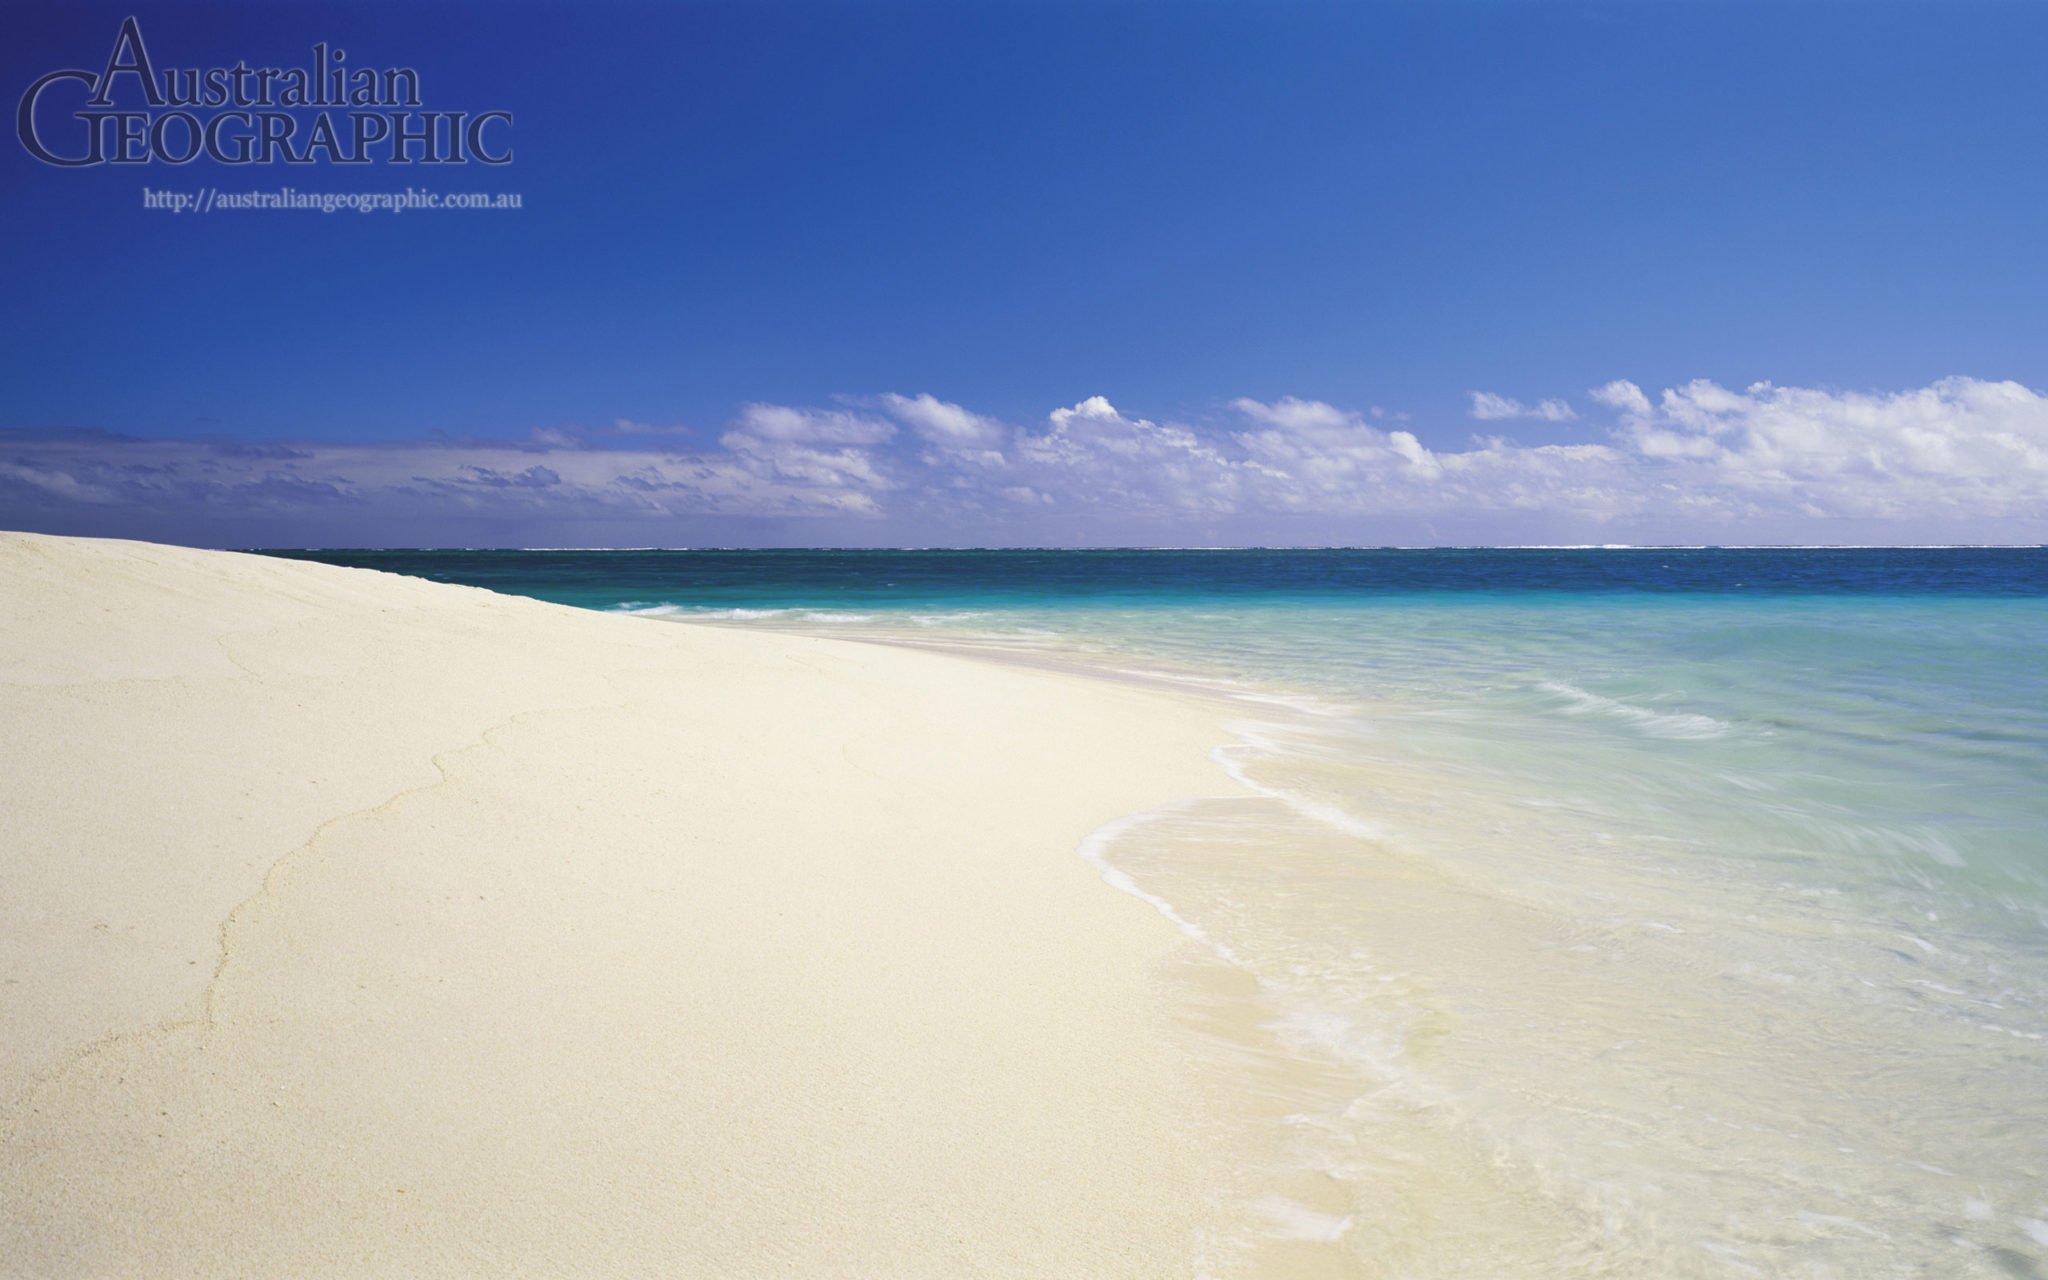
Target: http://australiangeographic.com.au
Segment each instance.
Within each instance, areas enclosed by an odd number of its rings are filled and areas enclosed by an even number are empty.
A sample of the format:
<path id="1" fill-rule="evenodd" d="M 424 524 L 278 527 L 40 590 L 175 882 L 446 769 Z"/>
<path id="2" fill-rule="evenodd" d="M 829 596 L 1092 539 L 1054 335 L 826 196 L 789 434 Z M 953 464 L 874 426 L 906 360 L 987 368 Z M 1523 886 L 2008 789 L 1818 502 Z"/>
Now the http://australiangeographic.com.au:
<path id="1" fill-rule="evenodd" d="M 416 210 L 506 210 L 522 208 L 522 193 L 486 193 L 440 192 L 408 187 L 400 191 L 372 192 L 306 192 L 290 187 L 256 190 L 228 190 L 209 186 L 187 190 L 143 187 L 143 208 L 179 214 L 222 211 L 279 210 L 331 213 L 339 211 L 400 213 Z"/>

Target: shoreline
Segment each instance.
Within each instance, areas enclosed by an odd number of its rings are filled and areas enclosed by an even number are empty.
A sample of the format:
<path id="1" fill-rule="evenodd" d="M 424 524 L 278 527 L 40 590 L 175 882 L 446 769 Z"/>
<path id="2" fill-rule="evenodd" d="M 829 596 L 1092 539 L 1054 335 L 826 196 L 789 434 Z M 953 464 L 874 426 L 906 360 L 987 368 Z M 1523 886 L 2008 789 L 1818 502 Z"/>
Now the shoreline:
<path id="1" fill-rule="evenodd" d="M 1144 901 L 1111 891 L 1077 852 L 1105 824 L 1185 798 L 1233 793 L 1208 754 L 1227 735 L 1191 700 L 1072 675 L 836 639 L 672 627 L 364 570 L 144 544 L 4 535 L 0 563 L 13 600 L 0 695 L 21 732 L 7 748 L 7 843 L 19 861 L 6 905 L 7 1059 L 0 1067 L 0 1268 L 18 1274 L 207 1269 L 308 1273 L 558 1268 L 723 1273 L 1185 1272 L 1204 1218 L 1216 1133 L 1161 977 L 1191 945 Z"/>
<path id="2" fill-rule="evenodd" d="M 1132 815 L 1092 841 L 1122 886 L 1216 953 L 1225 967 L 1184 973 L 1180 1000 L 1243 1127 L 1232 1221 L 1218 1214 L 1228 1274 L 1305 1276 L 1430 1268 L 1429 1274 L 1577 1274 L 1579 1267 L 1711 1276 L 1813 1264 L 1865 1271 L 1911 1252 L 1916 1264 L 1982 1276 L 2048 1242 L 2014 1121 L 2037 1111 L 2039 966 L 2007 927 L 2026 899 L 1973 902 L 1907 862 L 1889 882 L 1884 846 L 1960 875 L 1995 843 L 1943 839 L 1902 804 L 1838 807 L 1753 777 L 1773 761 L 1827 769 L 1832 729 L 1824 692 L 1786 698 L 1782 722 L 1763 706 L 1783 665 L 1728 672 L 1743 695 L 1703 706 L 1684 697 L 1686 667 L 1630 689 L 1545 662 L 1521 666 L 1523 703 L 1432 732 L 1433 705 L 1384 699 L 1370 674 L 1348 686 L 1377 696 L 1331 702 L 1299 664 L 1237 665 L 1237 650 L 1160 631 L 1160 642 L 1049 607 L 1030 621 L 1067 641 L 1003 646 L 1004 627 L 982 616 L 987 641 L 954 648 L 992 662 L 1089 672 L 1123 685 L 1207 690 L 1235 740 L 1211 755 L 1249 794 Z M 1505 772 L 1472 723 L 1504 729 L 1503 743 L 1635 754 L 1655 804 L 1636 812 L 1599 789 L 1569 801 L 1586 768 Z M 838 614 L 821 633 L 944 647 L 879 610 L 874 619 Z M 1686 801 L 1731 796 L 1784 807 L 1714 825 Z M 1828 862 L 1831 839 L 1876 856 Z M 1958 728 L 1984 723 L 1979 704 L 1962 698 Z M 1810 860 L 1768 856 L 1787 835 Z M 1744 1133 L 1739 1167 L 1726 1163 L 1729 1132 Z M 1871 599 L 1850 618 L 1905 606 Z"/>
<path id="3" fill-rule="evenodd" d="M 1328 1278 L 1372 1272 L 1716 1275 L 1814 1262 L 1856 1271 L 1905 1255 L 1977 1276 L 2041 1242 L 2022 1135 L 2041 1058 L 2037 967 L 2006 919 L 2024 903 L 1975 899 L 1900 857 L 1997 853 L 1869 790 L 1919 756 L 1843 761 L 1865 727 L 1762 651 L 1718 700 L 1683 695 L 1702 669 L 1662 609 L 1599 606 L 1630 642 L 1554 647 L 1583 604 L 1544 614 L 1373 615 L 1272 614 L 1261 628 L 1202 631 L 1213 605 L 1116 623 L 1054 597 L 1019 626 L 935 604 L 966 638 L 910 615 L 772 608 L 731 619 L 569 605 L 293 560 L 0 536 L 0 578 L 11 590 L 0 707 L 23 732 L 1 746 L 0 843 L 26 871 L 0 887 L 0 1086 L 38 1075 L 33 1097 L 0 1088 L 0 1275 L 219 1269 L 347 1274 L 516 1268 L 705 1274 L 1175 1274 Z M 1887 602 L 1826 619 L 1793 605 L 1696 612 L 1710 637 L 1773 619 L 1823 637 Z M 2022 642 L 2030 612 L 1979 604 L 1959 616 L 1993 660 Z M 1848 792 L 1776 789 L 1763 774 L 1834 763 Z M 1954 688 L 1958 729 L 2006 722 L 1979 684 Z M 1647 653 L 1646 675 L 1601 679 L 1615 661 Z M 1887 672 L 1908 652 L 1866 651 Z"/>

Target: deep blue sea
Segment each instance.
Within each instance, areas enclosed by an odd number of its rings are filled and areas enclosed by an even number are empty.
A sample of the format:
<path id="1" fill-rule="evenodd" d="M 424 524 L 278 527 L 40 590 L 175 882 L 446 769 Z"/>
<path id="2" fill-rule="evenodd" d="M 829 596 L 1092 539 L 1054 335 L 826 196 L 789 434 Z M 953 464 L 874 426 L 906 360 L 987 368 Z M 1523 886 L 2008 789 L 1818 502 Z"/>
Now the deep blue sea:
<path id="1" fill-rule="evenodd" d="M 1329 1249 L 1375 1276 L 2048 1276 L 2048 549 L 1645 549 L 1116 551 L 285 552 L 661 619 L 808 631 L 1067 666 L 1193 692 L 1223 707 L 1233 735 L 1216 756 L 1246 796 L 1182 806 L 1127 824 L 1100 856 L 1257 985 L 1236 1051 L 1282 1061 L 1269 1130 L 1199 1268 L 1223 1276 L 1302 1249 Z"/>

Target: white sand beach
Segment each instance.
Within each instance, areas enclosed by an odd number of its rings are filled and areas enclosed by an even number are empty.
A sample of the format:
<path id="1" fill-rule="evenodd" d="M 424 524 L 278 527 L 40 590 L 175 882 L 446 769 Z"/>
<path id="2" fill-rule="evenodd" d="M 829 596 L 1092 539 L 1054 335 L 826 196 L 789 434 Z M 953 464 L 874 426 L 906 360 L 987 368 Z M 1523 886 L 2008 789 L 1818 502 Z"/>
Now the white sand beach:
<path id="1" fill-rule="evenodd" d="M 933 653 L 609 616 L 366 571 L 134 543 L 0 535 L 0 1273 L 18 1276 L 264 1275 L 1155 1276 L 1186 1273 L 1203 1204 L 1201 1101 L 1160 975 L 1192 946 L 1148 906 L 1105 885 L 1074 850 L 1098 824 L 1181 797 L 1228 789 L 1206 754 L 1222 734 L 1203 708 L 1139 689 Z"/>

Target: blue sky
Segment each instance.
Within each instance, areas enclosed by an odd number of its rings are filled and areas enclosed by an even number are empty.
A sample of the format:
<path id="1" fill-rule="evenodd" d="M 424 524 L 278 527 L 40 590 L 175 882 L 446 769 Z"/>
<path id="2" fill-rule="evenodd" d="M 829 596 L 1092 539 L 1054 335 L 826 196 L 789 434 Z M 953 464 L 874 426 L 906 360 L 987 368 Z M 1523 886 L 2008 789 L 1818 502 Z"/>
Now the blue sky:
<path id="1" fill-rule="evenodd" d="M 0 59 L 10 105 L 44 71 L 105 64 L 122 16 L 136 14 L 157 66 L 303 65 L 315 40 L 345 47 L 354 63 L 417 67 L 428 108 L 514 112 L 512 165 L 46 168 L 10 139 L 0 166 L 0 524 L 214 543 L 804 543 L 2042 540 L 2048 529 L 2048 260 L 2041 223 L 2048 201 L 2048 5 L 1032 3 L 382 6 L 30 3 L 10 8 Z M 518 211 L 379 213 L 144 209 L 143 188 L 518 191 Z"/>

